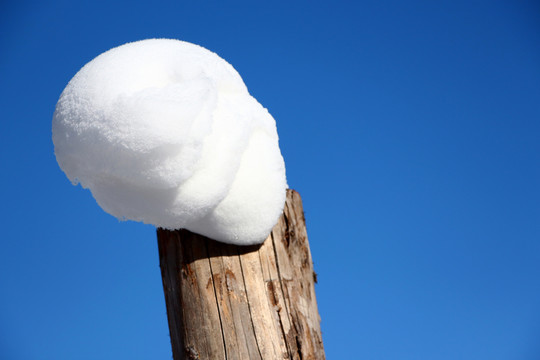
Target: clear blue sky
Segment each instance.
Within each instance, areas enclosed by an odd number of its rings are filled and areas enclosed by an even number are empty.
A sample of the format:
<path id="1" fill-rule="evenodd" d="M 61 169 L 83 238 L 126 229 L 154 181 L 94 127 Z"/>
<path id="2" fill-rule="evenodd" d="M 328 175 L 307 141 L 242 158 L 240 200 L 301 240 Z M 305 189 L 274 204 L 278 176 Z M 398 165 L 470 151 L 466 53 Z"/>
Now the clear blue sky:
<path id="1" fill-rule="evenodd" d="M 126 42 L 155 37 L 176 38 L 196 43 L 218 53 L 239 71 L 251 92 L 276 118 L 290 186 L 302 193 L 312 251 L 318 278 L 317 292 L 325 347 L 328 359 L 449 359 L 540 359 L 540 5 L 534 1 L 222 1 L 6 1 L 0 4 L 1 209 L 2 233 L 0 244 L 0 358 L 4 360 L 171 359 L 154 228 L 136 223 L 119 221 L 100 210 L 88 191 L 72 186 L 56 164 L 51 137 L 51 119 L 57 99 L 70 78 L 89 60 L 106 50 Z"/>

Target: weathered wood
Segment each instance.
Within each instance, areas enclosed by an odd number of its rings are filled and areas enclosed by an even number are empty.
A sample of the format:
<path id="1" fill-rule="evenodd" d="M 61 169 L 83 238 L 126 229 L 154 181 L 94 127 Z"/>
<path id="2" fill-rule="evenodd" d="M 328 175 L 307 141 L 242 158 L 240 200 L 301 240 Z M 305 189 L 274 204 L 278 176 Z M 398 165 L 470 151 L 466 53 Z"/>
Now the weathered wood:
<path id="1" fill-rule="evenodd" d="M 264 244 L 257 246 L 239 246 L 220 243 L 185 230 L 170 231 L 162 229 L 157 230 L 161 269 L 174 359 L 229 360 L 275 360 L 279 359 L 316 360 L 325 359 L 314 287 L 315 278 L 306 230 L 301 199 L 298 193 L 288 189 L 284 212 Z"/>

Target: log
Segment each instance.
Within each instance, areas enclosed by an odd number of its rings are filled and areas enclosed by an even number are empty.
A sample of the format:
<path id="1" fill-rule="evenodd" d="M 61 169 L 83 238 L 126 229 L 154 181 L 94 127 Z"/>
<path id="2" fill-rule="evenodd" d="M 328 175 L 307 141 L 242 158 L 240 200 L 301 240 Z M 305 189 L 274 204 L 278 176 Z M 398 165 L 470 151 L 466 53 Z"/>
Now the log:
<path id="1" fill-rule="evenodd" d="M 161 270 L 166 303 L 172 350 L 174 360 L 188 359 L 259 360 L 291 359 L 298 360 L 317 360 L 325 358 L 314 286 L 316 279 L 307 237 L 304 215 L 300 196 L 295 190 L 287 190 L 287 198 L 283 214 L 264 243 L 256 246 L 238 246 L 218 242 L 182 229 L 171 231 L 159 228 L 157 232 Z"/>

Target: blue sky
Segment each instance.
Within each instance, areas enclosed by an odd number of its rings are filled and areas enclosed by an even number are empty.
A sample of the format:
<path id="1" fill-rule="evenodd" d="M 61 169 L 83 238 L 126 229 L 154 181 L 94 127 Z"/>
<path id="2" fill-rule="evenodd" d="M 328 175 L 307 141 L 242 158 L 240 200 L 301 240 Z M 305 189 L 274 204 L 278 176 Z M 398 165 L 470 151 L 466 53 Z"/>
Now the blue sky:
<path id="1" fill-rule="evenodd" d="M 238 70 L 251 92 L 276 118 L 289 184 L 303 196 L 311 248 L 319 281 L 316 290 L 328 359 L 539 359 L 540 351 L 540 7 L 535 1 L 298 1 L 294 2 L 134 1 L 7 1 L 0 4 L 0 121 L 2 222 L 0 257 L 0 356 L 4 360 L 171 359 L 154 227 L 131 222 L 120 222 L 100 210 L 88 191 L 72 186 L 56 164 L 51 137 L 51 119 L 57 99 L 70 78 L 87 62 L 104 51 L 130 41 L 158 37 L 175 38 L 196 43 L 218 53 Z"/>

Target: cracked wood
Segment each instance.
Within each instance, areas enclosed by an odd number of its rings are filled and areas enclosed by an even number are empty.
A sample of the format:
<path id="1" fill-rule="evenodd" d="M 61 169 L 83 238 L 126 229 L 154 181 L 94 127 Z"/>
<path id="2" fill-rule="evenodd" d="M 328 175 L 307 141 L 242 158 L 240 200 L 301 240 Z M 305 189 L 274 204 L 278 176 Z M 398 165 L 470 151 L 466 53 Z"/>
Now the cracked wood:
<path id="1" fill-rule="evenodd" d="M 273 360 L 280 359 L 303 360 L 325 359 L 314 285 L 316 276 L 313 270 L 301 199 L 298 193 L 293 190 L 287 190 L 287 198 L 283 214 L 264 243 L 257 246 L 239 246 L 220 243 L 185 230 L 170 231 L 162 229 L 157 229 L 160 262 L 174 360 L 206 360 Z"/>

